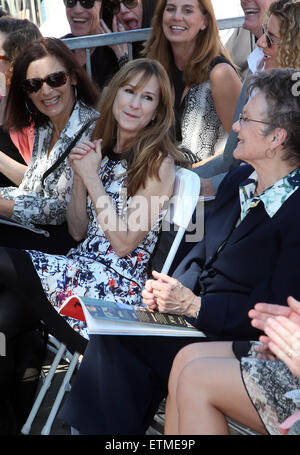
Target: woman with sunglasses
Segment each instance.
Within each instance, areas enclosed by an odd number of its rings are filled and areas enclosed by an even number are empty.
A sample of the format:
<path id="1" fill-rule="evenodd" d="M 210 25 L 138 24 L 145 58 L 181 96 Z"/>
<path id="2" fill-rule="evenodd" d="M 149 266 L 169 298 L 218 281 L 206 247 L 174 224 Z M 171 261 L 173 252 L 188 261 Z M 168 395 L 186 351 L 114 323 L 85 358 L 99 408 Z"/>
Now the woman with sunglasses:
<path id="1" fill-rule="evenodd" d="M 35 248 L 51 252 L 66 252 L 74 243 L 66 230 L 66 208 L 71 196 L 73 173 L 67 159 L 59 163 L 47 177 L 43 179 L 43 174 L 57 162 L 81 128 L 86 127 L 81 138 L 89 138 L 99 115 L 91 106 L 96 105 L 98 92 L 72 53 L 60 39 L 45 38 L 35 42 L 26 50 L 16 58 L 5 112 L 4 125 L 9 130 L 19 131 L 34 124 L 34 142 L 32 155 L 19 187 L 0 188 L 0 214 L 8 217 L 11 222 L 19 223 L 27 229 L 4 224 L 0 224 L 0 246 L 20 248 Z"/>
<path id="2" fill-rule="evenodd" d="M 112 24 L 112 28 L 113 32 L 120 32 L 126 30 L 134 30 L 151 27 L 151 22 L 156 4 L 156 0 L 126 0 L 122 1 L 118 0 L 104 0 L 104 10 L 108 10 L 113 15 Z M 128 52 L 127 45 L 122 45 L 122 47 L 112 46 L 111 47 L 115 52 L 118 58 L 119 64 L 128 61 Z M 143 46 L 141 42 L 134 42 L 132 45 L 133 58 L 137 58 L 141 57 Z M 109 33 L 112 31 L 107 26 L 103 20 L 100 20 L 100 26 L 102 33 Z"/>
<path id="3" fill-rule="evenodd" d="M 235 108 L 242 84 L 229 55 L 222 45 L 219 36 L 217 24 L 211 0 L 191 0 L 188 4 L 183 0 L 158 0 L 152 23 L 152 33 L 145 46 L 145 54 L 150 58 L 155 58 L 164 65 L 168 73 L 174 89 L 174 106 L 177 118 L 177 138 L 184 147 L 196 155 L 198 161 L 206 159 L 218 152 L 223 150 L 227 136 L 233 122 Z"/>
<path id="4" fill-rule="evenodd" d="M 110 300 L 131 305 L 140 304 L 142 288 L 145 282 L 148 262 L 157 240 L 161 220 L 165 212 L 163 205 L 172 195 L 175 176 L 175 162 L 186 166 L 186 162 L 171 140 L 171 133 L 174 117 L 171 99 L 171 90 L 167 75 L 159 63 L 146 59 L 131 61 L 118 72 L 109 85 L 105 94 L 104 107 L 94 133 L 95 142 L 85 140 L 74 147 L 69 158 L 74 172 L 73 192 L 68 209 L 68 226 L 73 237 L 81 242 L 77 247 L 70 250 L 66 256 L 45 254 L 39 251 L 0 248 L 0 331 L 6 335 L 8 351 L 20 333 L 44 321 L 51 334 L 68 345 L 68 349 L 83 353 L 87 342 L 78 332 L 85 334 L 84 326 L 78 321 L 68 319 L 69 324 L 56 313 L 64 299 L 72 294 Z M 10 360 L 7 355 L 0 365 L 0 399 L 8 385 Z"/>
<path id="5" fill-rule="evenodd" d="M 271 68 L 300 68 L 300 2 L 289 2 L 279 0 L 271 4 L 267 14 L 268 18 L 266 25 L 262 25 L 262 35 L 257 42 L 257 46 L 261 48 L 264 52 L 263 65 L 263 69 L 267 70 Z"/>

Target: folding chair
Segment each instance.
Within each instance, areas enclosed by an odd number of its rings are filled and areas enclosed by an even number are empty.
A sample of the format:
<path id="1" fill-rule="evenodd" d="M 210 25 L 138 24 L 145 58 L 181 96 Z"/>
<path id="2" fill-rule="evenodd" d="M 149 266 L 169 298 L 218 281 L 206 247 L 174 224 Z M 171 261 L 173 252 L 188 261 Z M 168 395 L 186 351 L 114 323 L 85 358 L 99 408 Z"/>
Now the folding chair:
<path id="1" fill-rule="evenodd" d="M 50 388 L 56 371 L 58 366 L 62 360 L 68 361 L 69 365 L 48 417 L 46 422 L 41 432 L 42 435 L 46 435 L 50 434 L 51 428 L 54 420 L 57 413 L 65 392 L 70 390 L 70 380 L 77 365 L 80 354 L 76 352 L 72 354 L 68 351 L 66 345 L 49 334 L 48 339 L 47 349 L 55 354 L 55 356 L 48 373 L 45 378 L 26 421 L 21 429 L 21 433 L 25 435 L 30 433 L 33 422 L 41 406 L 46 394 Z"/>
<path id="2" fill-rule="evenodd" d="M 197 174 L 189 170 L 177 167 L 173 195 L 167 213 L 165 217 L 170 223 L 174 223 L 178 229 L 169 252 L 162 268 L 162 273 L 168 273 L 178 248 L 191 219 L 199 198 L 200 188 L 200 179 Z M 70 363 L 61 385 L 57 394 L 53 405 L 46 422 L 42 430 L 41 434 L 46 435 L 50 434 L 52 425 L 60 406 L 66 392 L 70 390 L 70 381 L 78 363 L 79 353 L 72 354 L 68 352 L 66 345 L 58 341 L 50 335 L 48 348 L 56 353 L 54 360 L 41 388 L 37 396 L 31 411 L 21 431 L 22 434 L 29 434 L 31 429 L 32 424 L 39 410 L 45 396 L 51 385 L 57 367 L 62 359 L 66 359 Z"/>

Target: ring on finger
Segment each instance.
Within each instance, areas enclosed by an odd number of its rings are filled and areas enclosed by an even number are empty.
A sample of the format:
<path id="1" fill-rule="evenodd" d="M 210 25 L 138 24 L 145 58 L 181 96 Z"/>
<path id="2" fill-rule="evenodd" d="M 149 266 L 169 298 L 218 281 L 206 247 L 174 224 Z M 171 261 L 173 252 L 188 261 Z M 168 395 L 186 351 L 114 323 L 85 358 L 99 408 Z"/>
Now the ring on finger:
<path id="1" fill-rule="evenodd" d="M 292 348 L 288 348 L 287 352 L 287 356 L 290 358 L 293 358 L 295 353 L 294 354 L 294 350 Z"/>

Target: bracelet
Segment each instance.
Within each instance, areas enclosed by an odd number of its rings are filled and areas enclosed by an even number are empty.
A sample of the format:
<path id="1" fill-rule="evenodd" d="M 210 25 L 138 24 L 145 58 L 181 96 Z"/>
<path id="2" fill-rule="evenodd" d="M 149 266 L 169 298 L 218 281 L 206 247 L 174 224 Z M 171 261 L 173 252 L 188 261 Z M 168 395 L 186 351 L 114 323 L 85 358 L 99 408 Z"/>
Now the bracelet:
<path id="1" fill-rule="evenodd" d="M 117 59 L 119 67 L 120 68 L 126 64 L 127 62 L 128 64 L 129 58 L 127 53 L 126 53 Z"/>

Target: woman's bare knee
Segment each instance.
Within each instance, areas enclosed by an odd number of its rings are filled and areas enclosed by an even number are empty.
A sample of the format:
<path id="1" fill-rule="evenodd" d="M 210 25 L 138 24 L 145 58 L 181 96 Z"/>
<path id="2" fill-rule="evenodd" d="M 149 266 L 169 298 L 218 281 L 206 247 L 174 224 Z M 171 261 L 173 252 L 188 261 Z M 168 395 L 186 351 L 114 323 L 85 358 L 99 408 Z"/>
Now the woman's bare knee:
<path id="1" fill-rule="evenodd" d="M 177 384 L 178 378 L 181 373 L 186 366 L 191 362 L 196 359 L 211 357 L 222 357 L 230 358 L 234 356 L 232 349 L 232 342 L 206 342 L 205 341 L 198 343 L 193 343 L 182 348 L 177 354 L 173 362 L 173 363 L 169 378 L 169 392 L 177 388 Z"/>

